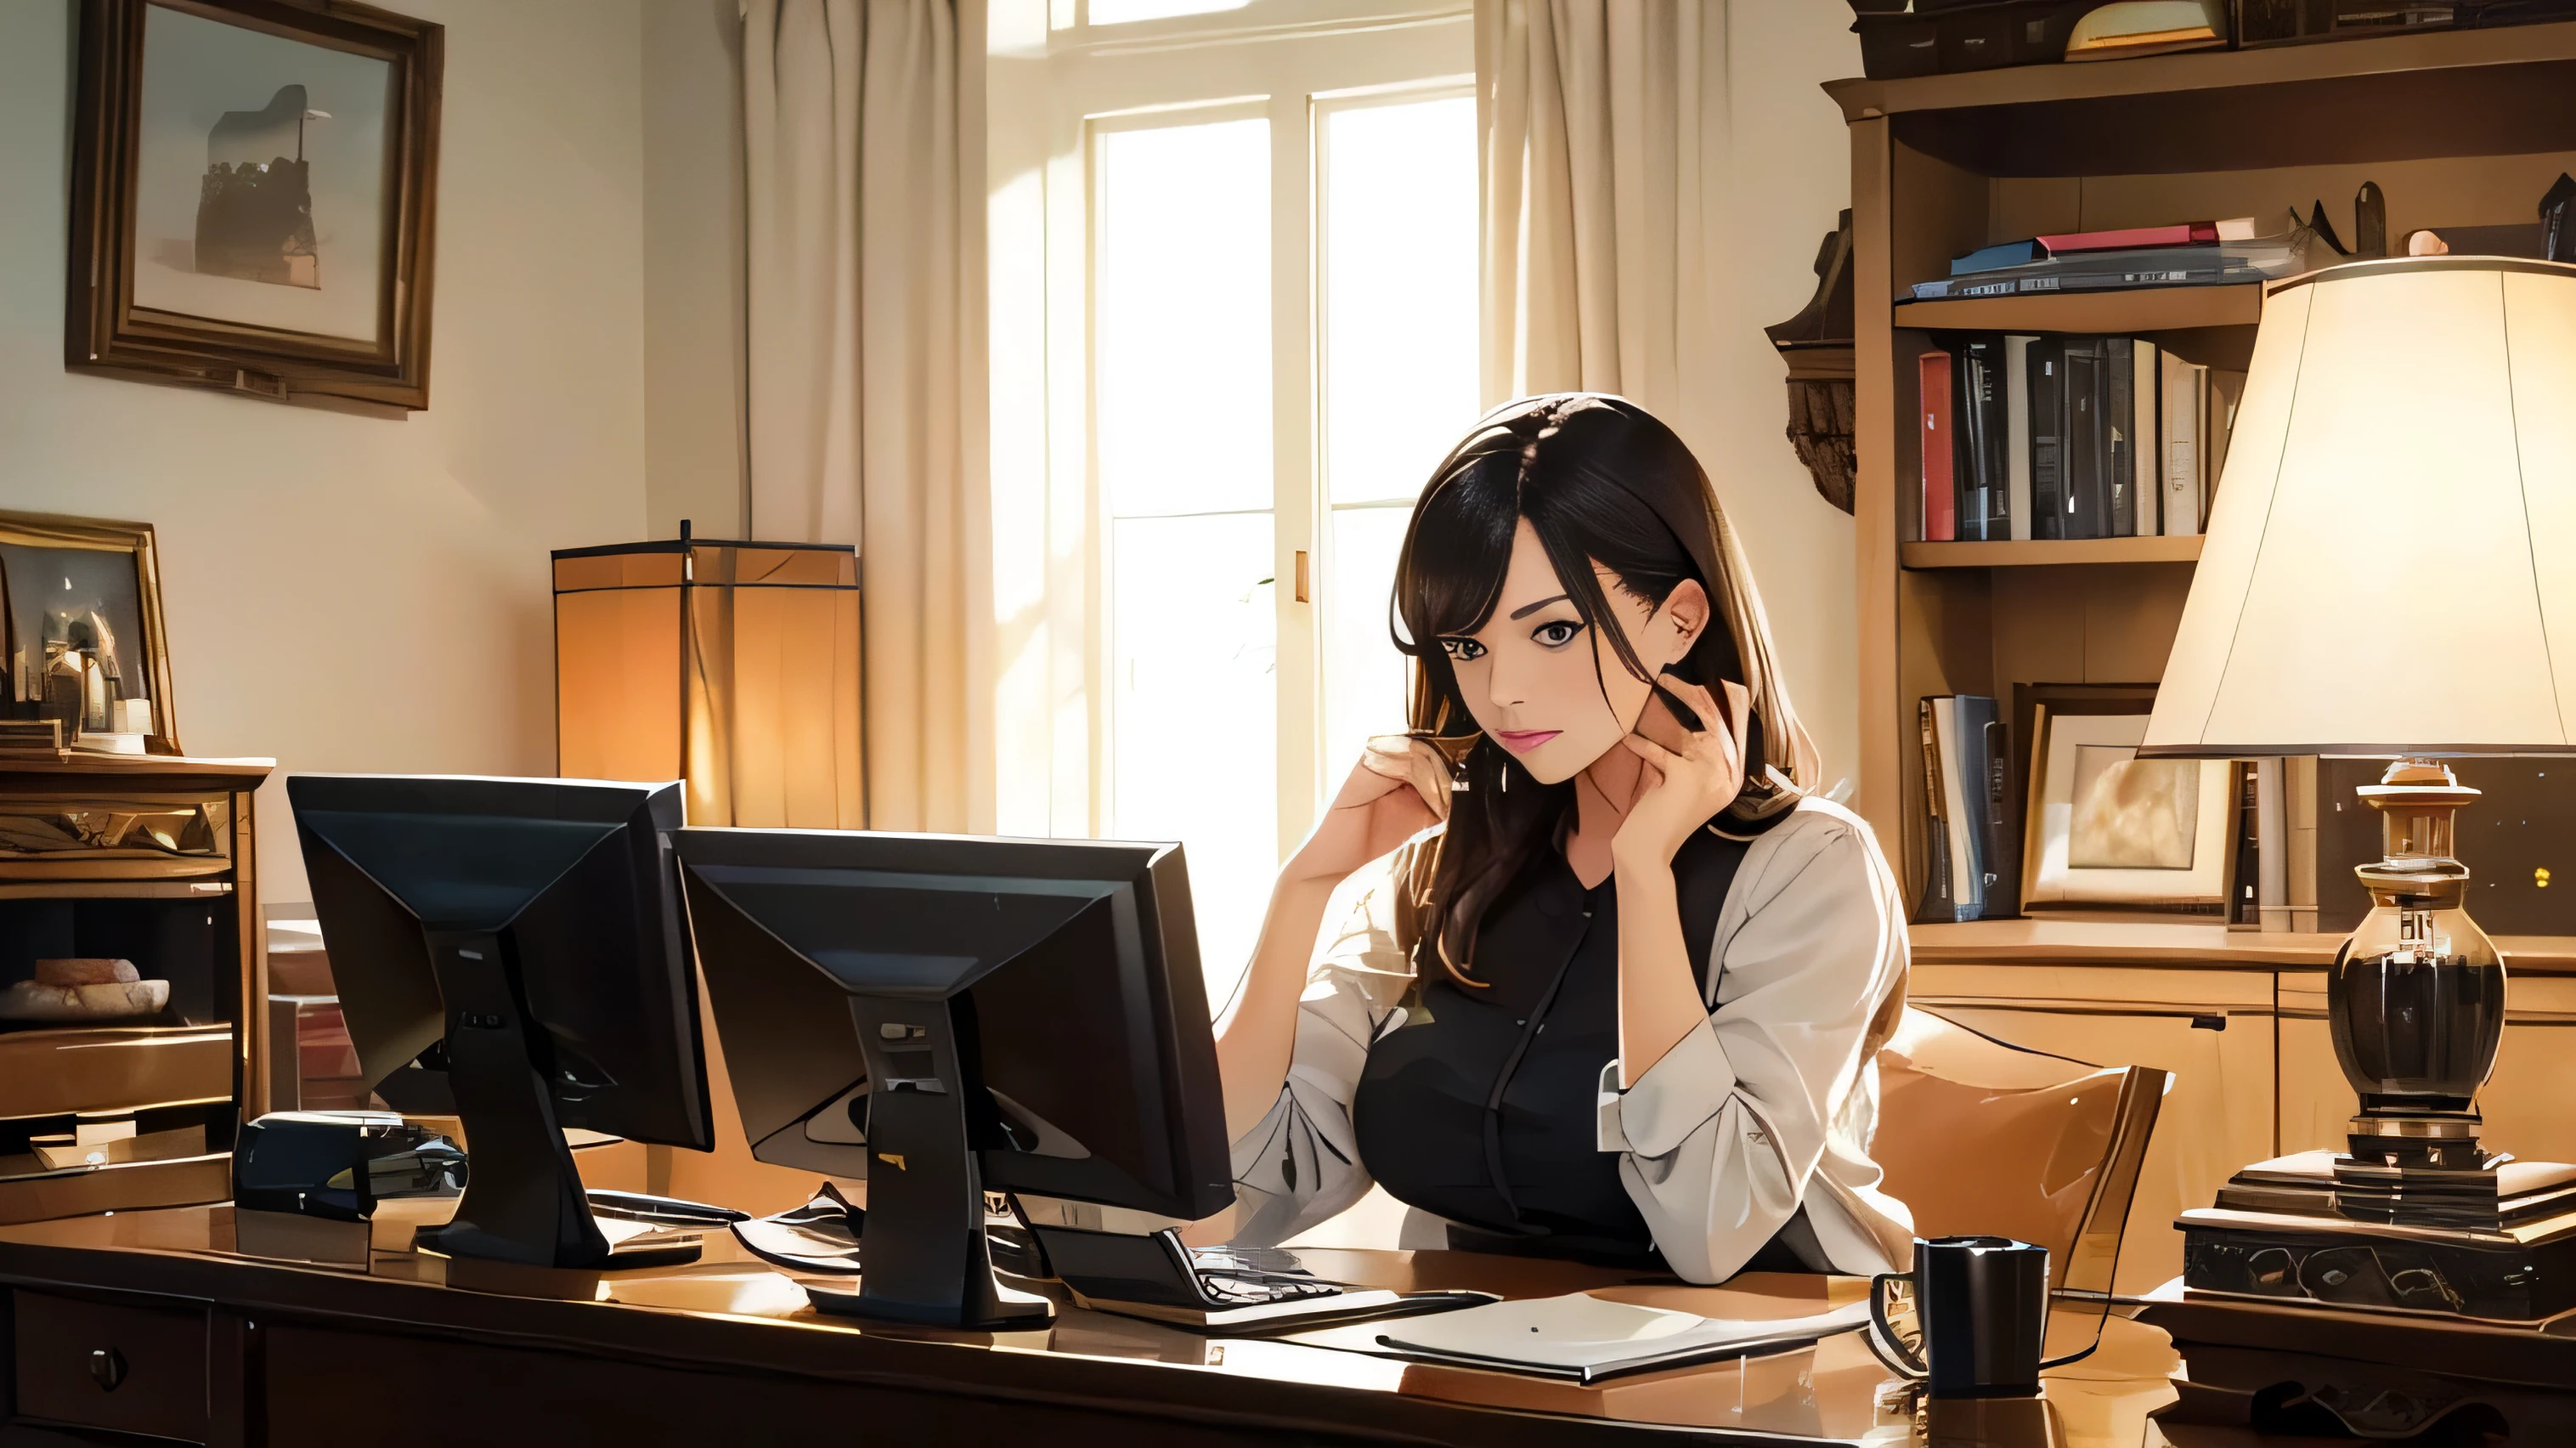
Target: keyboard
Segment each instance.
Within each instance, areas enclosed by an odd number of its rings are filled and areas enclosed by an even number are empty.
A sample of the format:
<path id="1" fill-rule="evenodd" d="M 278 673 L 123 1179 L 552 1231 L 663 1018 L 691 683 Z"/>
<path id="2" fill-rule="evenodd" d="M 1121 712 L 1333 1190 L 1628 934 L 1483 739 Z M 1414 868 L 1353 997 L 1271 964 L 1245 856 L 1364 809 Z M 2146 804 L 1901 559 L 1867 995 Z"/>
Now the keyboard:
<path id="1" fill-rule="evenodd" d="M 1228 1307 L 1261 1305 L 1343 1295 L 1345 1285 L 1320 1279 L 1302 1269 L 1293 1254 L 1272 1249 L 1240 1249 L 1219 1247 L 1191 1249 L 1191 1269 L 1207 1299 Z"/>

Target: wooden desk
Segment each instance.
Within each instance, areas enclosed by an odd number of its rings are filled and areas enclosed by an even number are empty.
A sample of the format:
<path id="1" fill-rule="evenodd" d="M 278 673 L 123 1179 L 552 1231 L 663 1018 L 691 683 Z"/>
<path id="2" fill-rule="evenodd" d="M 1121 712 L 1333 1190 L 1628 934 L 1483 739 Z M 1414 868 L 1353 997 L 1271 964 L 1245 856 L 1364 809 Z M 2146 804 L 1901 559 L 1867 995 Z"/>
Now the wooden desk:
<path id="1" fill-rule="evenodd" d="M 56 1424 L 223 1445 L 431 1445 L 870 1442 L 961 1443 L 1590 1445 L 1674 1441 L 1673 1432 L 1733 1444 L 1917 1442 L 1906 1417 L 1877 1405 L 1887 1375 L 1853 1333 L 1781 1355 L 1634 1376 L 1591 1388 L 1493 1373 L 1415 1365 L 1293 1341 L 1215 1338 L 1067 1307 L 1049 1331 L 986 1335 L 882 1328 L 814 1315 L 799 1288 L 716 1234 L 701 1264 L 599 1277 L 378 1252 L 364 1269 L 258 1259 L 236 1254 L 229 1206 L 147 1211 L 0 1228 L 0 1289 L 8 1293 L 9 1398 L 0 1407 L 0 1445 L 68 1444 Z M 1393 1288 L 1473 1286 L 1521 1297 L 1618 1286 L 1715 1312 L 1801 1312 L 1860 1290 L 1857 1280 L 1748 1275 L 1723 1288 L 1690 1289 L 1576 1265 L 1447 1253 L 1315 1252 L 1321 1270 Z M 2070 1446 L 2132 1448 L 2163 1443 L 2145 1415 L 2173 1399 L 2166 1378 L 2176 1360 L 2162 1332 L 2115 1316 L 2095 1357 L 2051 1376 L 2044 1392 Z M 117 1352 L 124 1377 L 112 1391 L 92 1381 L 92 1353 Z"/>

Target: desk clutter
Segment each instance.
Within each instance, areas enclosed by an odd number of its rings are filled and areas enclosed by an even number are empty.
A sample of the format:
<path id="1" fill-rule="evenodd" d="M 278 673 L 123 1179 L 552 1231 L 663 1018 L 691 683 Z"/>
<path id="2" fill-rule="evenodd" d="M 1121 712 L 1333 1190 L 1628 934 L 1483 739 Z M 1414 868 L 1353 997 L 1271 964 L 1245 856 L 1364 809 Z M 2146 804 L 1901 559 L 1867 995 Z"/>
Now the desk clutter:
<path id="1" fill-rule="evenodd" d="M 2051 63 L 2117 59 L 2195 50 L 2261 47 L 2545 22 L 2576 15 L 2575 0 L 2206 0 L 1851 0 L 1866 74 L 1874 80 Z"/>

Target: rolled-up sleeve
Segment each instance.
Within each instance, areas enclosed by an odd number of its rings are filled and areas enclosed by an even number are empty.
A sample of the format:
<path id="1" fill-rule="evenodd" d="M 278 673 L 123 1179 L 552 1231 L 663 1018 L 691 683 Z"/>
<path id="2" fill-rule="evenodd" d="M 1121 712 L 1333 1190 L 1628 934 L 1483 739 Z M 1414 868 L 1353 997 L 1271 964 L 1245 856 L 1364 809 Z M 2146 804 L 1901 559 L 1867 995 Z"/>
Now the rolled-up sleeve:
<path id="1" fill-rule="evenodd" d="M 1711 957 L 1711 1013 L 1627 1090 L 1619 1092 L 1616 1061 L 1603 1072 L 1598 1103 L 1599 1147 L 1622 1154 L 1620 1174 L 1670 1268 L 1688 1280 L 1713 1283 L 1732 1275 L 1799 1211 L 1848 1100 L 1873 1068 L 1871 1030 L 1891 992 L 1902 990 L 1907 960 L 1901 914 L 1892 877 L 1859 823 L 1836 808 L 1804 808 L 1749 852 L 1719 922 Z"/>
<path id="2" fill-rule="evenodd" d="M 1271 1111 L 1231 1148 L 1238 1214 L 1231 1241 L 1246 1246 L 1275 1245 L 1350 1208 L 1373 1183 L 1360 1161 L 1352 1124 L 1353 1101 L 1371 1043 L 1402 1021 L 1402 1000 L 1414 981 L 1401 916 L 1405 856 L 1400 855 L 1358 900 L 1341 930 L 1313 963 L 1301 1001 L 1289 1075 Z"/>

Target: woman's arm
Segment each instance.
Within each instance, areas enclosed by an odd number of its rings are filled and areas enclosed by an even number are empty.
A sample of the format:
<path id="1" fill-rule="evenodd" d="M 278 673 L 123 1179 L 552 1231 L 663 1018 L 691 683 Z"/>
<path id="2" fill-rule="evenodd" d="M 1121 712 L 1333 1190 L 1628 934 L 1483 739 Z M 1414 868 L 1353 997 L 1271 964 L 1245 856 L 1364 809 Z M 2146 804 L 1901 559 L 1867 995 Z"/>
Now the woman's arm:
<path id="1" fill-rule="evenodd" d="M 1653 776 L 1621 824 L 1611 846 L 1618 912 L 1619 1085 L 1632 1087 L 1707 1015 L 1682 934 L 1672 860 L 1686 838 L 1727 806 L 1742 787 L 1749 698 L 1740 686 L 1722 681 L 1725 698 L 1667 675 L 1663 682 L 1711 727 L 1685 731 L 1658 702 L 1650 700 L 1639 728 L 1662 735 L 1662 743 L 1634 733 L 1623 742 L 1644 759 Z"/>
<path id="2" fill-rule="evenodd" d="M 1276 880 L 1255 952 L 1242 986 L 1217 1026 L 1216 1042 L 1229 1142 L 1241 1140 L 1270 1110 L 1287 1075 L 1293 1054 L 1297 1004 L 1328 903 L 1341 878 L 1337 876 L 1301 874 L 1294 858 Z"/>
<path id="3" fill-rule="evenodd" d="M 1838 1271 L 1880 1270 L 1901 1259 L 1902 1225 L 1850 1205 L 1877 1177 L 1866 1158 L 1873 1028 L 1903 991 L 1907 959 L 1899 895 L 1863 824 L 1834 806 L 1809 801 L 1763 836 L 1748 853 L 1719 921 L 1711 957 L 1722 991 L 1713 1012 L 1696 1006 L 1682 1036 L 1624 1092 L 1605 1069 L 1600 1114 L 1600 1146 L 1623 1153 L 1621 1176 L 1672 1269 L 1691 1280 L 1711 1283 L 1731 1275 L 1807 1202 L 1820 1175 L 1849 1222 L 1811 1221 Z M 1858 1137 L 1837 1138 L 1837 1124 L 1858 1109 Z"/>
<path id="4" fill-rule="evenodd" d="M 1352 873 L 1390 853 L 1446 814 L 1446 771 L 1428 744 L 1399 737 L 1371 740 L 1321 821 L 1279 873 L 1245 981 L 1217 1026 L 1216 1041 L 1229 1141 L 1239 1141 L 1268 1115 L 1286 1079 L 1295 1049 L 1298 1006 L 1327 906 L 1335 889 Z"/>

